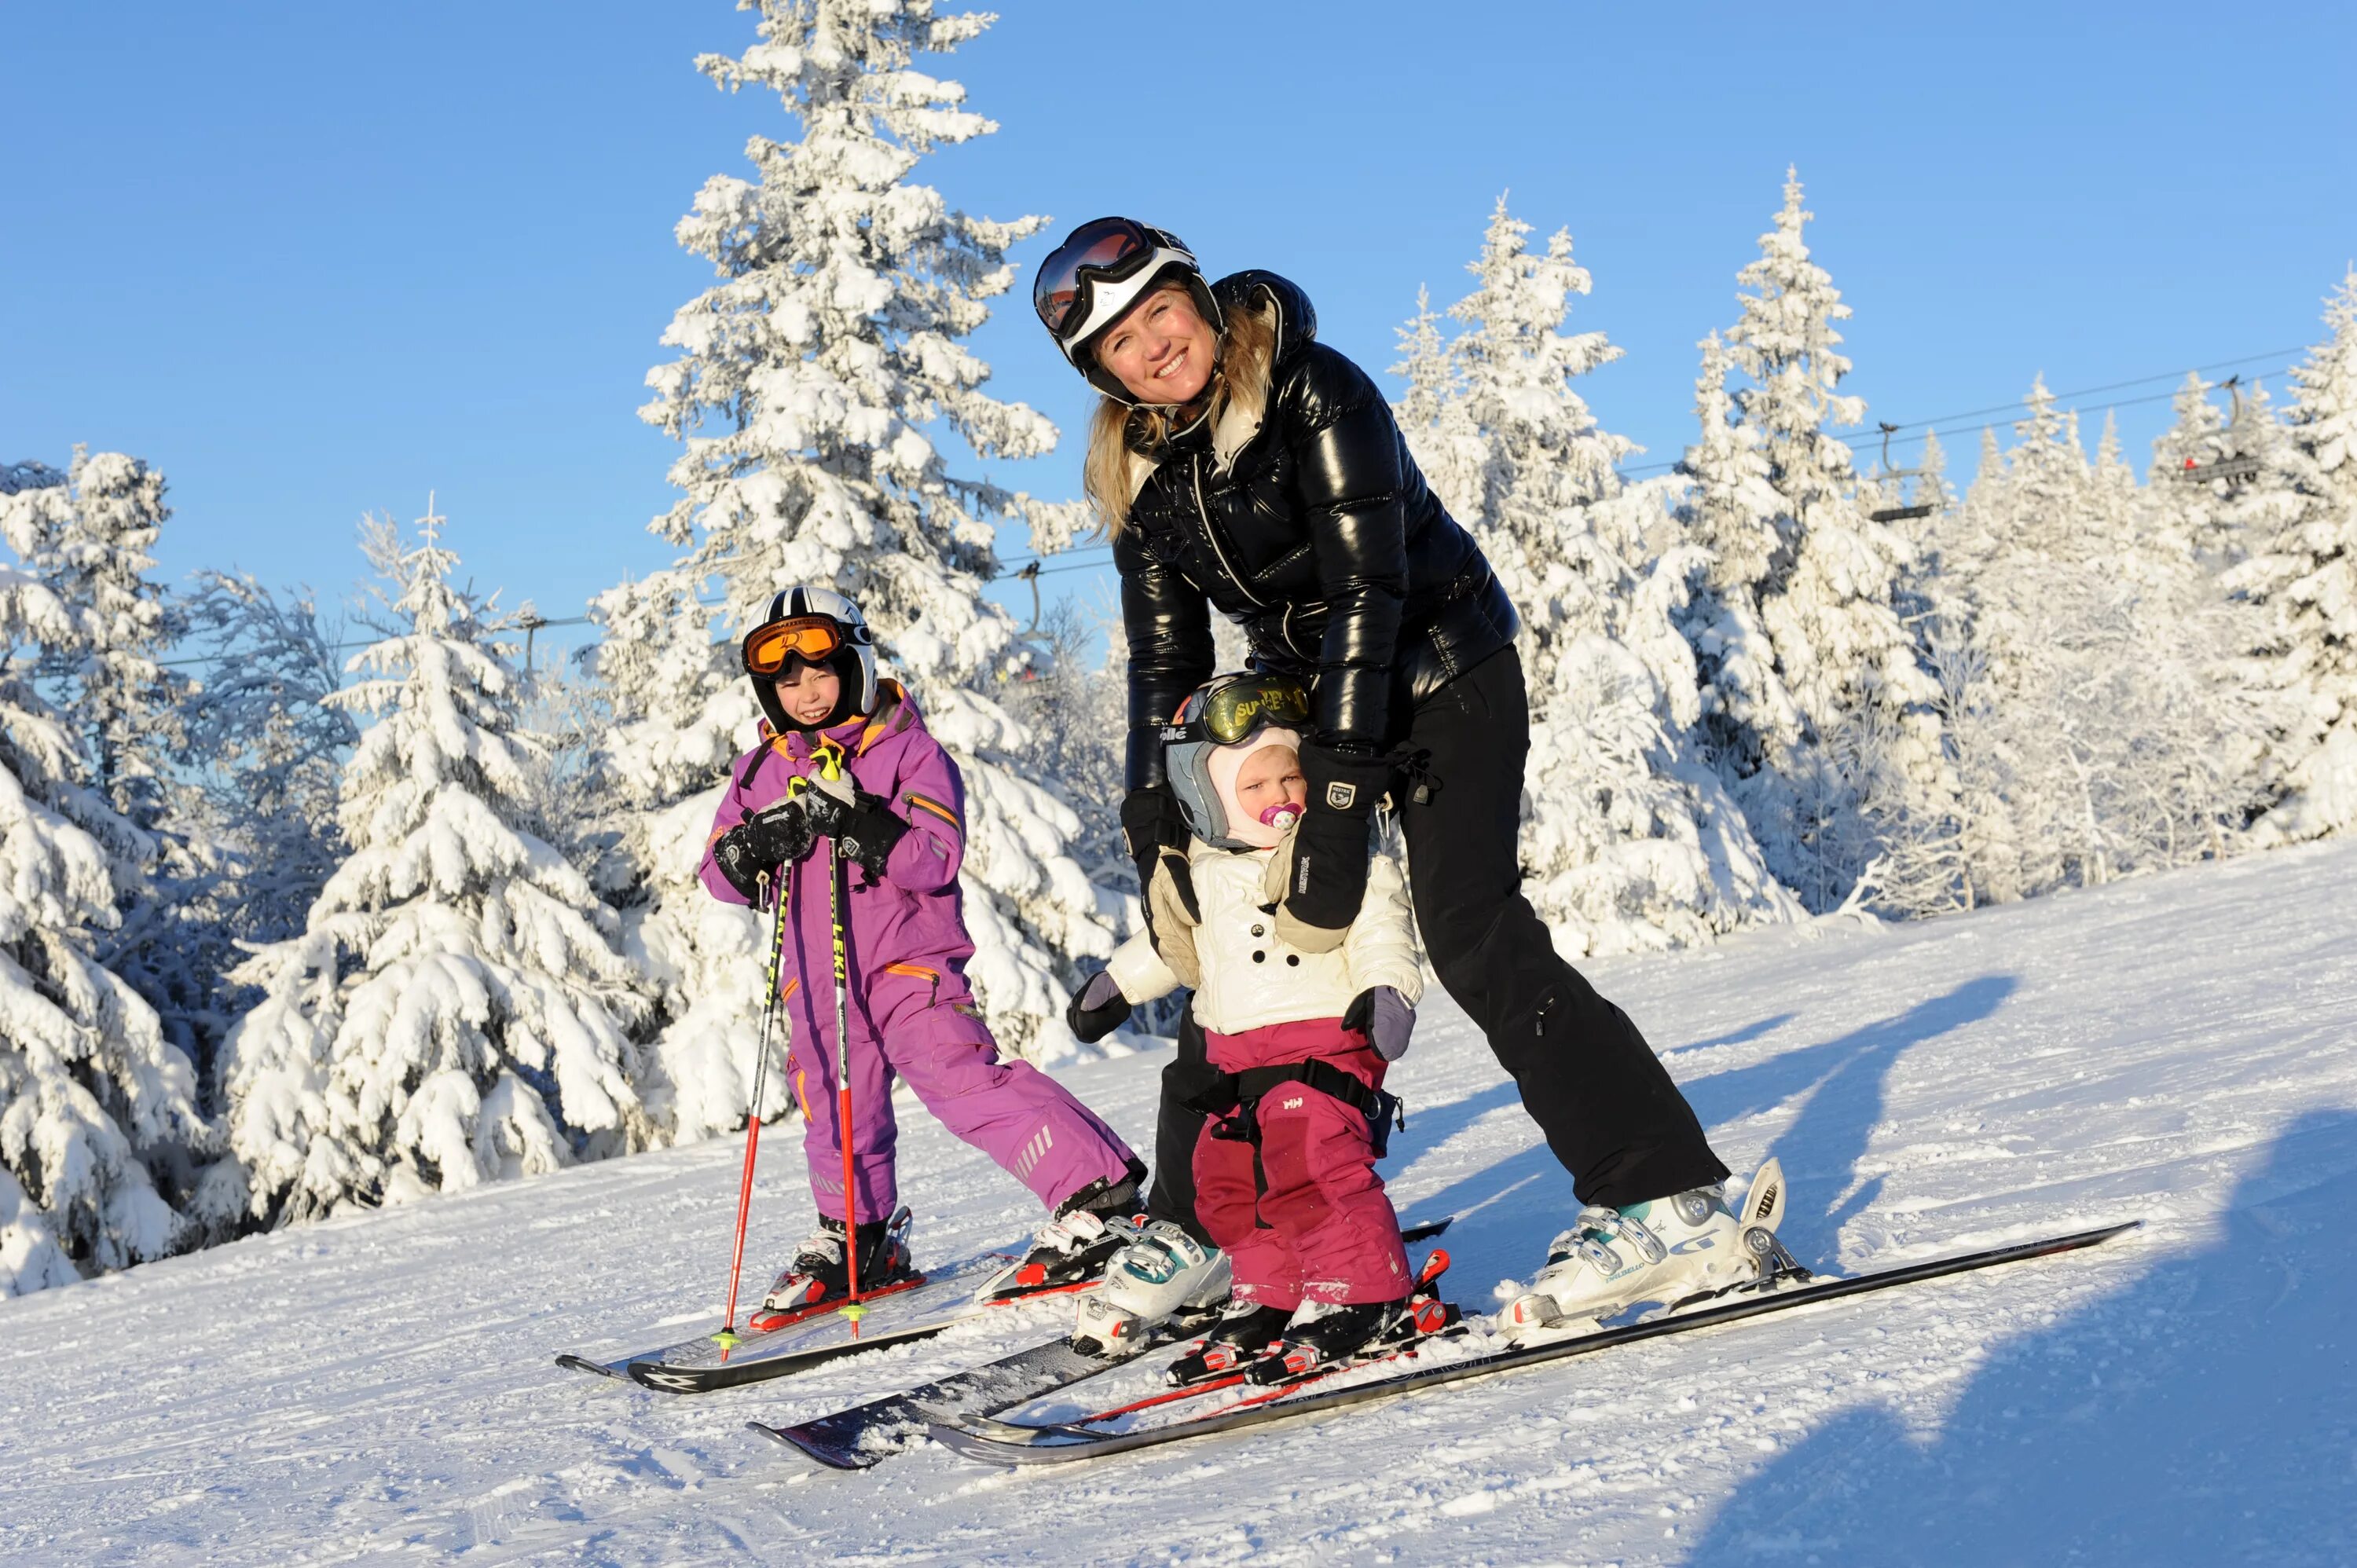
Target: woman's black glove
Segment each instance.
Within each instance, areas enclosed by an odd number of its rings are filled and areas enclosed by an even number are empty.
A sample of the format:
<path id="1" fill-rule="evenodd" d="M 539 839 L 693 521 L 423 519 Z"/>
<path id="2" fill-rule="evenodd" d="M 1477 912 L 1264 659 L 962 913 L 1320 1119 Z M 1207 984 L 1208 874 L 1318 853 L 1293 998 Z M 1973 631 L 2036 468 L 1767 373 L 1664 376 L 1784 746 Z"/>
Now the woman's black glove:
<path id="1" fill-rule="evenodd" d="M 1391 770 L 1388 761 L 1369 749 L 1349 749 L 1312 743 L 1301 747 L 1302 769 L 1308 787 L 1308 807 L 1293 835 L 1277 929 L 1280 939 L 1307 952 L 1329 951 L 1340 945 L 1363 904 L 1369 862 L 1372 816 L 1387 788 Z"/>
<path id="2" fill-rule="evenodd" d="M 801 861 L 810 854 L 816 835 L 799 797 L 770 807 L 726 831 L 715 844 L 715 860 L 726 881 L 750 902 L 759 902 L 763 895 L 759 880 L 765 872 L 772 877 L 772 890 L 782 867 Z"/>
<path id="3" fill-rule="evenodd" d="M 834 839 L 845 857 L 861 867 L 871 883 L 882 877 L 890 854 L 909 828 L 907 822 L 892 811 L 886 799 L 871 793 L 846 779 L 840 781 L 816 781 L 797 798 L 816 833 Z"/>
<path id="4" fill-rule="evenodd" d="M 1074 993 L 1067 1006 L 1066 1020 L 1072 1034 L 1084 1043 L 1093 1044 L 1129 1019 L 1133 1006 L 1120 991 L 1109 970 L 1099 971 Z"/>
<path id="5" fill-rule="evenodd" d="M 1147 912 L 1149 933 L 1157 952 L 1168 956 L 1154 918 L 1156 877 L 1163 876 L 1190 925 L 1200 923 L 1200 911 L 1187 858 L 1189 841 L 1189 826 L 1173 793 L 1166 785 L 1131 790 L 1122 802 L 1121 820 L 1127 846 L 1136 866 L 1142 901 Z"/>

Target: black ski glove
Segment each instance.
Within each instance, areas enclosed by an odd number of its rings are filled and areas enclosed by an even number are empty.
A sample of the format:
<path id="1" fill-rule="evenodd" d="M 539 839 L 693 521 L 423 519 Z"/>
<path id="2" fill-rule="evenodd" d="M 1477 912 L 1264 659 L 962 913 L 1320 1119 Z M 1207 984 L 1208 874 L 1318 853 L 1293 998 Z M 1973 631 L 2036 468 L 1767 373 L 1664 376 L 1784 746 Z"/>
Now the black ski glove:
<path id="1" fill-rule="evenodd" d="M 772 891 L 784 865 L 798 863 L 809 854 L 816 836 L 800 799 L 771 805 L 726 832 L 715 844 L 715 859 L 726 880 L 749 901 L 758 903 L 761 897 L 759 879 L 765 871 L 773 877 Z"/>
<path id="2" fill-rule="evenodd" d="M 1093 1044 L 1129 1019 L 1133 1006 L 1119 989 L 1109 970 L 1099 971 L 1074 993 L 1067 1006 L 1066 1020 L 1073 1035 L 1084 1043 Z"/>
<path id="3" fill-rule="evenodd" d="M 1370 853 L 1370 825 L 1374 810 L 1388 786 L 1391 769 L 1388 760 L 1367 750 L 1349 750 L 1313 743 L 1301 747 L 1302 768 L 1308 787 L 1307 811 L 1296 829 L 1278 935 L 1308 951 L 1331 950 L 1355 919 L 1364 900 Z M 1326 933 L 1325 939 L 1293 934 L 1305 930 Z"/>
<path id="4" fill-rule="evenodd" d="M 1360 1032 L 1371 1048 L 1385 1062 L 1396 1061 L 1406 1054 L 1415 1021 L 1415 1010 L 1397 989 L 1388 986 L 1374 986 L 1358 994 L 1341 1019 L 1344 1030 Z"/>
<path id="5" fill-rule="evenodd" d="M 834 788 L 815 782 L 798 798 L 814 832 L 835 840 L 845 858 L 861 867 L 871 884 L 883 876 L 890 854 L 909 829 L 907 822 L 892 811 L 887 800 L 851 783 L 848 800 L 834 792 Z"/>
<path id="6" fill-rule="evenodd" d="M 1141 899 L 1147 911 L 1149 935 L 1158 953 L 1164 953 L 1163 934 L 1153 928 L 1153 885 L 1157 873 L 1167 876 L 1190 923 L 1200 923 L 1200 910 L 1187 857 L 1190 833 L 1176 798 L 1166 784 L 1130 791 L 1122 804 L 1121 821 L 1127 846 L 1136 866 Z"/>

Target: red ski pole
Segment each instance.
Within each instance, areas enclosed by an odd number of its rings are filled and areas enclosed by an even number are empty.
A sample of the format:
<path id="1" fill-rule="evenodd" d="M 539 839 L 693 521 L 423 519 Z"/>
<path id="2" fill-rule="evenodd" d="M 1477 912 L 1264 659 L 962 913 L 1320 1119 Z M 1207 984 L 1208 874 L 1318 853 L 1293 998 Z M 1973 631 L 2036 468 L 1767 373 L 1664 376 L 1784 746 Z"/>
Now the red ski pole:
<path id="1" fill-rule="evenodd" d="M 733 1347 L 738 1340 L 734 1326 L 755 1170 L 771 1026 L 778 1005 L 778 986 L 793 875 L 791 865 L 786 869 L 781 891 L 774 905 L 772 938 L 767 969 L 767 989 L 741 1176 L 727 1301 L 723 1330 L 714 1337 L 725 1347 Z M 766 869 L 759 875 L 759 887 L 766 892 L 772 879 Z"/>

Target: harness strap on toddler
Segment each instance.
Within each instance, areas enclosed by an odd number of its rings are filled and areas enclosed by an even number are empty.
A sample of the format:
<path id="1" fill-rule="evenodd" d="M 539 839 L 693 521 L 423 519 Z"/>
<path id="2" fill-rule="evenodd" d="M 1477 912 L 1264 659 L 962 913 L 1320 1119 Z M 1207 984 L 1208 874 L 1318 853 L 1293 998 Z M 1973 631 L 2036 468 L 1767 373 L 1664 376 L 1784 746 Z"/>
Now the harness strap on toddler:
<path id="1" fill-rule="evenodd" d="M 1249 1069 L 1238 1073 L 1220 1073 L 1209 1088 L 1184 1101 L 1187 1108 L 1232 1124 L 1215 1128 L 1212 1135 L 1257 1144 L 1260 1140 L 1256 1111 L 1260 1101 L 1285 1083 L 1300 1082 L 1358 1110 L 1369 1120 L 1371 1145 L 1376 1159 L 1386 1155 L 1391 1130 L 1406 1130 L 1403 1099 L 1372 1087 L 1356 1077 L 1321 1059 Z"/>

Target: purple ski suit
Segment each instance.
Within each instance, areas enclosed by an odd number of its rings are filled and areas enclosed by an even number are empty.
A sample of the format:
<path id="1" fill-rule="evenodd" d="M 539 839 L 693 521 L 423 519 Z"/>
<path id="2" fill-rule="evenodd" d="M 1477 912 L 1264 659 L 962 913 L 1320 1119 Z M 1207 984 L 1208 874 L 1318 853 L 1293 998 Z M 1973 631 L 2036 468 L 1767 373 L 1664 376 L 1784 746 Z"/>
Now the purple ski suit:
<path id="1" fill-rule="evenodd" d="M 883 682 L 877 714 L 824 732 L 845 748 L 851 778 L 909 823 L 875 885 L 845 862 L 854 1157 L 857 1220 L 885 1219 L 895 1211 L 893 1079 L 905 1079 L 927 1109 L 959 1138 L 985 1151 L 1052 1209 L 1092 1181 L 1119 1181 L 1135 1161 L 1125 1143 L 1056 1081 L 1025 1060 L 1002 1061 L 964 976 L 974 948 L 963 920 L 958 875 L 964 847 L 963 785 L 958 770 L 898 683 Z M 828 874 L 832 845 L 824 839 L 791 873 L 792 897 L 779 978 L 791 1031 L 786 1068 L 806 1122 L 805 1152 L 820 1213 L 844 1219 Z M 747 903 L 718 869 L 712 847 L 725 832 L 787 796 L 790 779 L 813 771 L 812 737 L 793 732 L 737 759 L 700 871 L 705 887 L 723 901 Z"/>

